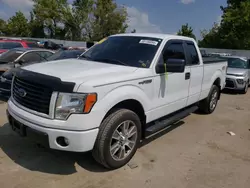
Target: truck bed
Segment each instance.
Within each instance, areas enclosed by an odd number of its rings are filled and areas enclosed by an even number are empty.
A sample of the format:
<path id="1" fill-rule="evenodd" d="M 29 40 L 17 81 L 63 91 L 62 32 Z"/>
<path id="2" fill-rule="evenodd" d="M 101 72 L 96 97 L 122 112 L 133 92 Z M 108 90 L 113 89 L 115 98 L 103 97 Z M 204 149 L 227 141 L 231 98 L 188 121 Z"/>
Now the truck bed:
<path id="1" fill-rule="evenodd" d="M 203 59 L 203 64 L 207 64 L 216 63 L 225 62 L 226 60 L 219 57 L 205 57 L 201 58 Z"/>

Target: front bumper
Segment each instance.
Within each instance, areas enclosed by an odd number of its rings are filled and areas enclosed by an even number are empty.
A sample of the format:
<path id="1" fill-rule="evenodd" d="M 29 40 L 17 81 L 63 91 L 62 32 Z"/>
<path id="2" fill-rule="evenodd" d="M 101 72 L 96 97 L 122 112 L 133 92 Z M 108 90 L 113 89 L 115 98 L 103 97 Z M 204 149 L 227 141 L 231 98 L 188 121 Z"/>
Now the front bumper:
<path id="1" fill-rule="evenodd" d="M 229 76 L 227 75 L 226 79 L 226 83 L 225 88 L 228 89 L 239 90 L 243 90 L 245 87 L 245 85 L 247 81 L 248 80 L 244 77 Z M 240 84 L 238 80 L 242 80 L 243 82 L 241 83 Z"/>
<path id="2" fill-rule="evenodd" d="M 41 134 L 46 136 L 44 137 L 47 137 L 47 141 L 50 148 L 53 149 L 68 151 L 79 152 L 84 152 L 92 150 L 99 130 L 98 128 L 83 131 L 75 130 L 65 130 L 53 128 L 45 127 L 37 124 L 19 114 L 15 110 L 14 105 L 9 99 L 8 106 L 7 114 L 8 116 L 10 121 L 14 120 L 17 123 L 25 127 L 25 129 L 32 130 L 32 132 L 38 132 L 41 136 Z M 58 143 L 58 138 L 61 137 L 68 139 L 68 144 L 67 146 L 63 146 Z M 28 136 L 29 138 L 29 134 L 24 133 L 20 135 Z M 14 124 L 11 121 L 10 124 Z M 52 124 L 52 120 L 50 120 L 51 122 Z"/>

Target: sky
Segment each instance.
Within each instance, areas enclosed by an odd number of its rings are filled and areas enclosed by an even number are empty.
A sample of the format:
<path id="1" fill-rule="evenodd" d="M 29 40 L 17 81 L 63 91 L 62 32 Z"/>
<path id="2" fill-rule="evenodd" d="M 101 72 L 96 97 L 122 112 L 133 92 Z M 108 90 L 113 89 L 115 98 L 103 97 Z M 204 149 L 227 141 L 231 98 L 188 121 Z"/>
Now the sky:
<path id="1" fill-rule="evenodd" d="M 128 31 L 132 31 L 134 28 L 138 32 L 158 33 L 162 33 L 175 34 L 180 29 L 182 24 L 188 23 L 194 30 L 195 35 L 200 39 L 200 30 L 206 29 L 210 29 L 214 22 L 220 22 L 221 17 L 222 13 L 219 6 L 226 4 L 226 0 L 116 0 L 117 4 L 124 5 L 127 7 L 128 17 L 129 17 L 128 22 L 129 26 Z M 30 9 L 32 8 L 32 0 L 0 0 L 0 18 L 5 19 L 5 20 L 14 15 L 16 11 L 21 10 L 28 18 Z M 74 0 L 68 0 L 72 2 Z"/>

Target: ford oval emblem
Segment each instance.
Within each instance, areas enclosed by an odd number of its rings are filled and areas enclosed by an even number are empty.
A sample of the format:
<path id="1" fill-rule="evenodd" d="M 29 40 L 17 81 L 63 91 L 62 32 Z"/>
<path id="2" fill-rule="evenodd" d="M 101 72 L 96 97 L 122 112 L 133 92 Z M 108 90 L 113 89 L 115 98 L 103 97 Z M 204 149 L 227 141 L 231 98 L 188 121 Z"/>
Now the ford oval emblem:
<path id="1" fill-rule="evenodd" d="M 20 97 L 24 97 L 28 94 L 27 93 L 24 89 L 20 88 L 18 90 L 18 94 Z"/>

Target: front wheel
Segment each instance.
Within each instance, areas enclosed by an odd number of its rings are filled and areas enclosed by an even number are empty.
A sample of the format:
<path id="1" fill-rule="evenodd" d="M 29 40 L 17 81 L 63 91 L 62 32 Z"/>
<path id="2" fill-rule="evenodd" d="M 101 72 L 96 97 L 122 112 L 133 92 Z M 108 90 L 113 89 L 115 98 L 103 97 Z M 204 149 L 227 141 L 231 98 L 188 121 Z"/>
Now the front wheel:
<path id="1" fill-rule="evenodd" d="M 206 114 L 210 114 L 213 113 L 217 105 L 219 97 L 219 93 L 220 91 L 218 87 L 219 86 L 213 85 L 207 98 L 200 102 L 199 109 L 201 111 Z"/>
<path id="2" fill-rule="evenodd" d="M 100 127 L 96 142 L 93 151 L 93 156 L 97 162 L 101 164 L 105 167 L 109 169 L 114 169 L 119 168 L 123 166 L 128 163 L 135 153 L 139 144 L 141 136 L 141 123 L 139 117 L 133 112 L 129 110 L 125 109 L 120 109 L 109 115 L 103 122 Z"/>
<path id="3" fill-rule="evenodd" d="M 249 85 L 249 81 L 247 82 L 246 83 L 244 89 L 239 92 L 242 94 L 246 94 L 248 90 Z"/>

